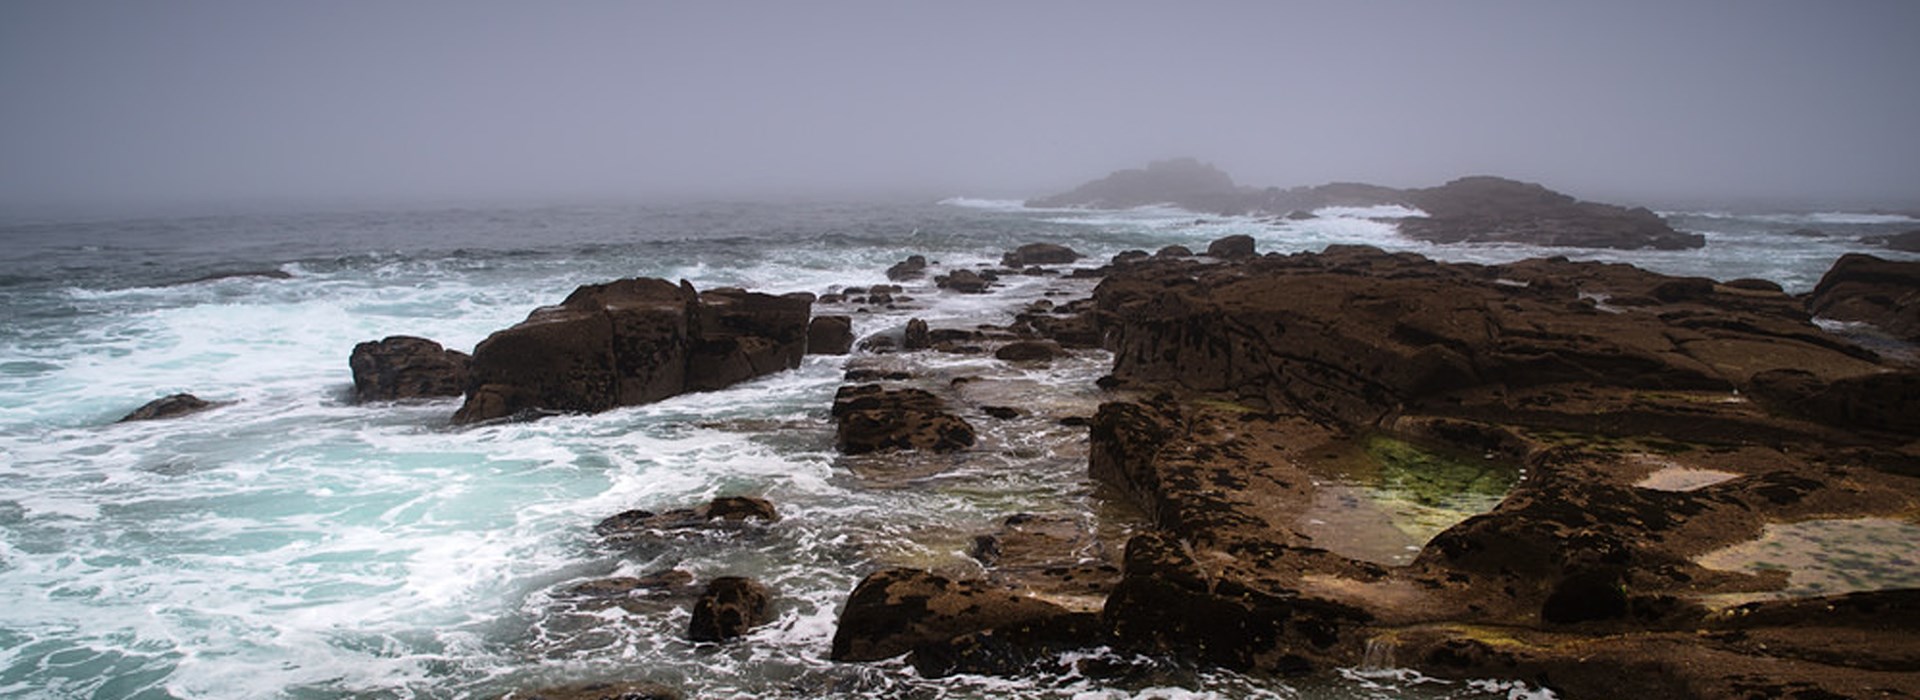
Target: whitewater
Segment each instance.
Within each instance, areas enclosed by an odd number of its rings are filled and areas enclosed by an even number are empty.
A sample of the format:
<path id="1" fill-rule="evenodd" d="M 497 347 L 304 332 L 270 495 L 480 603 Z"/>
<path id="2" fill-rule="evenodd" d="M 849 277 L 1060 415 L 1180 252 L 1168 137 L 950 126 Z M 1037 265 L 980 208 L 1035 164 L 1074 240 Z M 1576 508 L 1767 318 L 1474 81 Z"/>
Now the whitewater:
<path id="1" fill-rule="evenodd" d="M 424 336 L 462 351 L 583 285 L 638 275 L 763 291 L 824 293 L 885 282 L 884 269 L 910 255 L 926 255 L 938 268 L 989 267 L 1020 243 L 1060 242 L 1100 262 L 1118 253 L 1250 234 L 1263 252 L 1316 251 L 1335 244 L 1368 244 L 1452 261 L 1499 262 L 1544 255 L 1626 262 L 1669 274 L 1774 280 L 1793 293 L 1809 291 L 1836 257 L 1851 250 L 1910 260 L 1858 240 L 1920 227 L 1911 217 L 1845 212 L 1752 215 L 1667 211 L 1675 229 L 1706 234 L 1703 250 L 1615 251 L 1421 243 L 1398 237 L 1392 221 L 1414 210 L 1335 209 L 1305 221 L 1213 216 L 1160 207 L 1113 212 L 1028 208 L 1004 200 L 954 199 L 936 203 L 731 203 L 264 215 L 0 224 L 0 697 L 34 698 L 467 698 L 598 679 L 656 680 L 694 697 L 1055 697 L 1502 698 L 1535 692 L 1515 682 L 1446 683 L 1391 669 L 1354 669 L 1335 678 L 1296 682 L 1163 664 L 1147 678 L 919 678 L 905 663 L 841 664 L 826 660 L 838 607 L 862 575 L 882 566 L 965 567 L 970 540 L 1014 513 L 1090 514 L 1106 507 L 1086 475 L 1083 434 L 1044 417 L 1092 413 L 1111 356 L 1087 350 L 1041 371 L 974 356 L 919 353 L 911 361 L 928 382 L 978 376 L 979 402 L 1023 405 L 1033 416 L 981 424 L 981 444 L 951 460 L 888 462 L 836 456 L 827 411 L 850 358 L 810 355 L 799 368 L 717 391 L 597 414 L 456 429 L 448 421 L 459 400 L 354 404 L 347 358 L 355 344 L 397 334 Z M 568 593 L 584 581 L 666 570 L 755 577 L 777 592 L 776 620 L 733 644 L 697 645 L 685 640 L 686 605 L 594 605 Z M 919 316 L 938 328 L 1008 323 L 1030 301 L 1091 292 L 1093 281 L 1011 276 L 990 296 L 956 295 L 908 281 L 901 308 L 816 307 L 815 313 L 851 313 L 857 336 L 888 332 Z M 600 543 L 591 526 L 622 510 L 689 507 L 723 495 L 761 495 L 781 510 L 780 522 L 627 547 Z M 173 421 L 114 422 L 146 401 L 182 391 L 223 405 Z"/>

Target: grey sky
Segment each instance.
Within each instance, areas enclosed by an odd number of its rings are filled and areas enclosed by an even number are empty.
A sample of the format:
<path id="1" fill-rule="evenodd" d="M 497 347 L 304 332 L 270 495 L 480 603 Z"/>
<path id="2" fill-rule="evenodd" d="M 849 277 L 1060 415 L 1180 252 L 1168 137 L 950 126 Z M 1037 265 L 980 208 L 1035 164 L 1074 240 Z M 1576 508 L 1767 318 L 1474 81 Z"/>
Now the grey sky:
<path id="1" fill-rule="evenodd" d="M 1341 179 L 1421 186 L 1471 172 L 1510 175 L 1591 197 L 1825 197 L 1915 203 L 1920 195 L 1920 2 L 1189 2 L 1171 3 L 1061 2 L 118 2 L 10 0 L 0 4 L 0 206 L 192 202 L 799 195 L 883 193 L 1037 195 L 1152 159 L 1188 154 L 1216 163 L 1247 185 L 1295 185 Z"/>

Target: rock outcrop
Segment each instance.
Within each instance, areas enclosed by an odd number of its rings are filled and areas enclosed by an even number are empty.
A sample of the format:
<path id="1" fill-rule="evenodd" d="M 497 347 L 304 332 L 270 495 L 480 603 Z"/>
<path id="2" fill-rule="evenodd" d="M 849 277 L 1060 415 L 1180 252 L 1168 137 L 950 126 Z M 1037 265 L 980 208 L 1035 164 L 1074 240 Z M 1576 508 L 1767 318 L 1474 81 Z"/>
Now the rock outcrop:
<path id="1" fill-rule="evenodd" d="M 1055 265 L 1070 264 L 1084 257 L 1067 246 L 1047 243 L 1029 243 L 1021 246 L 1003 255 L 1001 265 L 1005 267 L 1016 269 L 1040 265 Z"/>
<path id="2" fill-rule="evenodd" d="M 652 402 L 686 392 L 711 390 L 798 365 L 806 348 L 812 294 L 799 293 L 777 296 L 727 288 L 700 293 L 684 281 L 677 285 L 658 279 L 630 279 L 579 288 L 560 304 L 535 310 L 525 322 L 493 334 L 476 347 L 472 362 L 471 389 L 453 421 L 470 423 L 536 412 L 592 412 Z"/>
<path id="3" fill-rule="evenodd" d="M 1807 308 L 1816 316 L 1837 320 L 1869 323 L 1889 334 L 1911 343 L 1920 343 L 1920 262 L 1893 261 L 1853 252 L 1840 257 L 1818 283 L 1807 299 Z"/>
<path id="4" fill-rule="evenodd" d="M 854 455 L 890 450 L 923 450 L 935 452 L 953 452 L 972 446 L 976 438 L 974 428 L 963 419 L 948 412 L 944 403 L 932 394 L 920 389 L 888 389 L 878 384 L 842 387 L 836 394 L 830 415 L 837 420 L 836 447 L 842 454 Z"/>
<path id="5" fill-rule="evenodd" d="M 462 396 L 468 388 L 471 357 L 465 353 L 445 348 L 429 339 L 407 336 L 390 336 L 381 340 L 358 343 L 348 359 L 354 383 L 355 400 L 362 402 Z"/>
<path id="6" fill-rule="evenodd" d="M 836 661 L 872 661 L 894 657 L 928 645 L 943 643 L 966 634 L 1066 615 L 1068 611 L 1056 605 L 989 586 L 981 582 L 956 580 L 928 572 L 910 569 L 887 569 L 866 576 L 851 594 L 841 614 L 829 656 Z"/>
<path id="7" fill-rule="evenodd" d="M 1689 249 L 1704 246 L 1704 236 L 1675 231 L 1661 218 L 1649 210 L 1582 201 L 1535 184 L 1488 176 L 1464 177 L 1434 188 L 1404 190 L 1357 183 L 1334 183 L 1310 187 L 1256 189 L 1236 186 L 1228 175 L 1191 159 L 1155 162 L 1144 170 L 1123 170 L 1064 194 L 1029 201 L 1028 206 L 1122 208 L 1165 203 L 1196 211 L 1232 215 L 1264 215 L 1296 220 L 1321 207 L 1398 205 L 1421 209 L 1427 215 L 1396 220 L 1404 236 L 1438 243 L 1507 242 L 1546 246 L 1634 249 Z"/>
<path id="8" fill-rule="evenodd" d="M 763 498 L 740 496 L 715 497 L 709 503 L 690 508 L 679 508 L 659 513 L 639 509 L 624 511 L 601 521 L 594 528 L 596 533 L 611 538 L 623 538 L 640 534 L 702 527 L 717 523 L 741 523 L 755 521 L 766 523 L 776 522 L 780 517 L 775 507 Z"/>
<path id="9" fill-rule="evenodd" d="M 843 315 L 814 316 L 808 326 L 807 354 L 844 355 L 851 351 L 854 341 L 851 318 Z"/>

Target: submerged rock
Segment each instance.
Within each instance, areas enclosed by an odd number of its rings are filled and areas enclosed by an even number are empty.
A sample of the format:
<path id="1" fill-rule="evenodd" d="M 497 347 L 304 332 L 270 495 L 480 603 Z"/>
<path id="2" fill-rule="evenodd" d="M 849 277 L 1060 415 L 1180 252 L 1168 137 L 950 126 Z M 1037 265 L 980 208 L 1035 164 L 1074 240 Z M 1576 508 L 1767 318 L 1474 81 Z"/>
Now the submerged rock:
<path id="1" fill-rule="evenodd" d="M 683 696 L 679 691 L 658 683 L 639 681 L 609 681 L 586 683 L 523 691 L 513 691 L 501 696 L 501 700 L 681 700 Z"/>
<path id="2" fill-rule="evenodd" d="M 928 263 L 927 259 L 920 255 L 913 255 L 900 262 L 888 268 L 885 273 L 889 280 L 900 281 L 918 278 L 924 276 Z"/>
<path id="3" fill-rule="evenodd" d="M 221 404 L 206 401 L 187 393 L 180 393 L 153 400 L 122 417 L 118 422 L 128 422 L 174 418 L 191 414 L 214 408 Z"/>
<path id="4" fill-rule="evenodd" d="M 763 498 L 732 496 L 715 498 L 711 502 L 696 507 L 675 509 L 660 513 L 637 509 L 625 511 L 603 520 L 594 527 L 596 533 L 605 536 L 617 536 L 654 531 L 676 530 L 701 527 L 716 523 L 741 523 L 755 520 L 768 523 L 779 521 L 779 516 L 773 505 Z"/>
<path id="5" fill-rule="evenodd" d="M 349 360 L 355 388 L 355 400 L 361 402 L 459 396 L 467 391 L 471 360 L 470 355 L 443 347 L 438 343 L 427 339 L 408 336 L 390 336 L 381 340 L 364 342 L 355 346 Z"/>
<path id="6" fill-rule="evenodd" d="M 453 421 L 464 424 L 538 411 L 598 411 L 656 401 L 685 392 L 711 390 L 798 365 L 806 347 L 812 295 L 804 293 L 776 296 L 735 289 L 715 289 L 701 294 L 685 281 L 678 285 L 657 279 L 630 279 L 579 288 L 558 306 L 542 307 L 516 326 L 494 333 L 476 347 L 472 362 L 472 388 Z"/>

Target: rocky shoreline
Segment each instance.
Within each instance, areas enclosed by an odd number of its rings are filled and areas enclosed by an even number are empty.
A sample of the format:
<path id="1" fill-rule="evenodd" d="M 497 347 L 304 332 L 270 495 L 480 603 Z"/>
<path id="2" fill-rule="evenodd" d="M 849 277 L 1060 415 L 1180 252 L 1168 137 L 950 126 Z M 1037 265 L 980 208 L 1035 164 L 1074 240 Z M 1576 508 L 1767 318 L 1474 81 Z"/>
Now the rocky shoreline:
<path id="1" fill-rule="evenodd" d="M 1209 255 L 1124 253 L 1101 267 L 1059 271 L 1079 255 L 1034 245 L 1007 254 L 1007 269 L 945 271 L 945 293 L 987 293 L 1006 274 L 1100 279 L 1090 298 L 1033 304 L 1006 327 L 930 328 L 924 323 L 859 341 L 863 358 L 943 351 L 1040 364 L 1075 349 L 1102 348 L 1114 357 L 1097 413 L 1070 419 L 1087 431 L 1087 474 L 1113 506 L 1138 513 L 1145 526 L 1118 538 L 1078 517 L 1013 514 L 973 542 L 981 576 L 891 566 L 871 573 L 847 596 L 829 657 L 851 663 L 905 656 L 922 675 L 1079 673 L 1091 677 L 1143 673 L 1066 652 L 1097 647 L 1258 674 L 1319 674 L 1385 660 L 1439 678 L 1514 678 L 1571 697 L 1867 697 L 1920 694 L 1920 589 L 1866 590 L 1827 595 L 1792 589 L 1786 571 L 1752 573 L 1702 565 L 1702 556 L 1763 538 L 1777 525 L 1834 521 L 1915 522 L 1920 506 L 1920 369 L 1821 329 L 1808 309 L 1830 309 L 1908 340 L 1920 265 L 1848 255 L 1807 299 L 1764 281 L 1668 277 L 1624 265 L 1537 259 L 1502 265 L 1453 264 L 1350 245 L 1312 254 L 1258 256 L 1248 241 L 1219 241 Z M 464 387 L 459 423 L 609 408 L 727 384 L 789 367 L 814 343 L 843 354 L 853 344 L 844 315 L 813 315 L 813 295 L 771 296 L 646 279 L 590 286 L 481 343 L 471 359 L 420 339 L 391 339 L 355 349 L 354 374 L 369 401 Z M 1419 542 L 1404 556 L 1384 556 L 1326 521 L 1330 464 L 1388 461 L 1444 498 L 1454 471 L 1516 474 L 1492 486 L 1492 507 Z M 841 454 L 919 452 L 965 461 L 975 429 L 938 395 L 899 383 L 913 374 L 853 361 L 831 411 Z M 694 601 L 693 641 L 724 644 L 763 622 L 774 591 L 749 579 L 722 576 L 699 587 L 682 571 L 582 585 L 580 596 Z M 629 539 L 777 521 L 772 503 L 725 498 L 668 513 L 622 512 L 595 528 L 604 538 Z M 899 303 L 890 289 L 821 297 L 826 306 Z M 1024 415 L 1018 406 L 983 407 L 994 420 Z"/>

